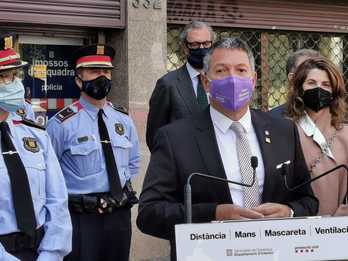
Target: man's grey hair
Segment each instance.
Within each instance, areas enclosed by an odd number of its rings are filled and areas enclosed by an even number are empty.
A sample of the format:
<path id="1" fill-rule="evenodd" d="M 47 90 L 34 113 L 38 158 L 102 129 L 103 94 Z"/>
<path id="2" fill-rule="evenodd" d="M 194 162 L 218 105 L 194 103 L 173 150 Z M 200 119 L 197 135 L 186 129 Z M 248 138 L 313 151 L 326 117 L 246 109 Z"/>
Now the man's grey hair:
<path id="1" fill-rule="evenodd" d="M 215 42 L 214 41 L 215 35 L 211 26 L 204 22 L 200 21 L 192 21 L 184 27 L 184 28 L 180 35 L 180 40 L 182 45 L 184 46 L 187 39 L 187 34 L 188 36 L 189 32 L 195 29 L 199 29 L 206 28 L 209 32 L 211 37 L 211 41 Z"/>
<path id="2" fill-rule="evenodd" d="M 286 70 L 287 74 L 292 73 L 293 73 L 298 65 L 298 60 L 303 57 L 312 58 L 320 57 L 321 56 L 319 52 L 315 50 L 311 49 L 299 49 L 290 55 L 288 58 L 286 66 Z"/>
<path id="3" fill-rule="evenodd" d="M 237 37 L 229 37 L 231 38 L 226 38 L 222 39 L 216 43 L 214 45 L 204 58 L 204 65 L 203 70 L 204 72 L 208 72 L 212 54 L 213 53 L 215 49 L 237 49 L 245 51 L 249 59 L 249 61 L 252 71 L 255 71 L 255 60 L 252 52 L 246 42 L 245 42 L 241 39 Z"/>

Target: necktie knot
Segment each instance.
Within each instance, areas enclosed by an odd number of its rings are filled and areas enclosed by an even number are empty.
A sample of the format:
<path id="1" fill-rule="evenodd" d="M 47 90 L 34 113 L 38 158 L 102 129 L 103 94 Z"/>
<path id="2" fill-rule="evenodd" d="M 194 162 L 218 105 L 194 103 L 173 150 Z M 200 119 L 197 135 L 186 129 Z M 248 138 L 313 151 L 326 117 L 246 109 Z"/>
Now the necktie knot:
<path id="1" fill-rule="evenodd" d="M 230 128 L 234 131 L 236 135 L 240 137 L 244 135 L 245 135 L 246 132 L 244 128 L 240 122 L 234 122 L 232 123 Z"/>
<path id="2" fill-rule="evenodd" d="M 98 117 L 102 117 L 102 116 L 104 113 L 103 109 L 100 109 L 98 112 Z"/>

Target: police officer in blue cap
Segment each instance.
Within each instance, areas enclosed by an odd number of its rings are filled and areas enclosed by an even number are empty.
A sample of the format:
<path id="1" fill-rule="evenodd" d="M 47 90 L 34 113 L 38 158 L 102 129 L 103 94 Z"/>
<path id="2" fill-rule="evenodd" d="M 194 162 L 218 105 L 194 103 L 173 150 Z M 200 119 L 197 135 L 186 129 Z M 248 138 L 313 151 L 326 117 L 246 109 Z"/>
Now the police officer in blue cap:
<path id="1" fill-rule="evenodd" d="M 68 196 L 63 175 L 47 132 L 33 122 L 24 118 L 18 118 L 16 112 L 19 108 L 23 108 L 25 102 L 24 97 L 24 90 L 20 80 L 13 71 L 25 65 L 18 54 L 12 48 L 4 48 L 0 53 L 0 135 L 1 145 L 0 168 L 0 260 L 47 261 L 58 261 L 71 251 L 72 228 L 68 208 Z M 7 39 L 1 39 L 0 43 L 7 43 Z"/>
<path id="2" fill-rule="evenodd" d="M 64 260 L 75 261 L 123 261 L 129 259 L 129 253 L 131 237 L 131 213 L 130 208 L 138 201 L 131 185 L 131 178 L 138 174 L 140 159 L 138 138 L 134 124 L 124 108 L 114 105 L 105 99 L 111 88 L 112 60 L 114 56 L 114 49 L 104 45 L 84 46 L 77 51 L 74 58 L 76 66 L 76 83 L 81 90 L 81 96 L 79 100 L 61 111 L 49 120 L 47 128 L 64 174 L 69 194 L 69 207 L 72 218 L 73 228 L 73 252 Z"/>

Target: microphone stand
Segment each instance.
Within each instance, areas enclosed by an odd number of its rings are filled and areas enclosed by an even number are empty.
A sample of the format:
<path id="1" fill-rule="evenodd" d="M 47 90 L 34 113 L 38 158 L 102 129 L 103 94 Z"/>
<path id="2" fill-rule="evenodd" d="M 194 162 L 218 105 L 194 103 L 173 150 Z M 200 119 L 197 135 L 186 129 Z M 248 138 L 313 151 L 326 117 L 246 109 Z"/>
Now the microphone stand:
<path id="1" fill-rule="evenodd" d="M 251 187 L 254 185 L 256 177 L 256 169 L 258 164 L 258 160 L 256 156 L 252 156 L 254 157 L 251 157 L 251 165 L 253 169 L 253 178 L 251 184 L 246 184 L 217 177 L 197 172 L 191 173 L 188 178 L 186 184 L 184 188 L 184 195 L 185 217 L 185 222 L 188 223 L 192 223 L 192 195 L 191 184 L 190 184 L 192 177 L 197 176 L 217 181 L 221 182 L 225 182 L 234 184 L 246 187 Z"/>
<path id="2" fill-rule="evenodd" d="M 288 168 L 289 164 L 282 164 L 282 174 L 284 177 L 285 184 L 286 188 L 290 191 L 294 191 L 306 185 L 311 183 L 316 180 L 333 172 L 338 169 L 343 168 L 346 170 L 346 174 L 348 174 L 348 168 L 346 165 L 342 164 L 335 167 L 323 173 L 318 176 L 308 180 L 303 183 L 291 188 L 288 185 L 287 178 Z M 347 178 L 347 191 L 344 200 L 343 204 L 348 204 L 348 176 Z"/>

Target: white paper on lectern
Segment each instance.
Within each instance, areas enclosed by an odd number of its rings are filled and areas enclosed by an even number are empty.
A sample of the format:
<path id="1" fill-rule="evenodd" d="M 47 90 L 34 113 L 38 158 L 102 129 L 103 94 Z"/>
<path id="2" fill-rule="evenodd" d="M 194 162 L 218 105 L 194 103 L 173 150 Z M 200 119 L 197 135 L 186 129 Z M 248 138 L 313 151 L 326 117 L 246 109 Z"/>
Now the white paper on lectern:
<path id="1" fill-rule="evenodd" d="M 288 261 L 343 260 L 348 259 L 348 217 L 313 217 L 309 218 L 277 219 L 252 220 L 244 221 L 235 221 L 220 223 L 186 224 L 176 225 L 175 229 L 176 233 L 176 238 L 177 260 L 182 261 L 271 261 Z"/>

